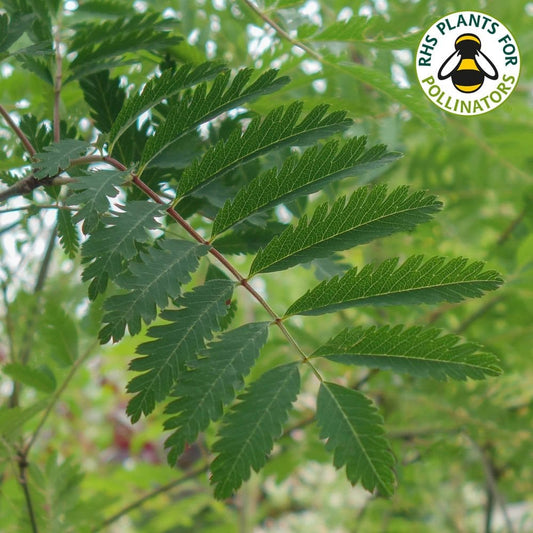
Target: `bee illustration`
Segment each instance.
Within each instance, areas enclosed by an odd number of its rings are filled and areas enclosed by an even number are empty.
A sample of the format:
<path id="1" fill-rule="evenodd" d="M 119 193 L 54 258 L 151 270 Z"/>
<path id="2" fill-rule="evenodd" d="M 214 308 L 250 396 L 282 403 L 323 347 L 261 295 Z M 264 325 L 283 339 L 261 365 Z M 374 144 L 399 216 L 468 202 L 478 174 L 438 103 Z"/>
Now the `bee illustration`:
<path id="1" fill-rule="evenodd" d="M 487 56 L 481 52 L 481 41 L 475 34 L 463 34 L 455 40 L 455 47 L 456 51 L 447 58 L 442 65 L 438 73 L 438 79 L 443 80 L 451 76 L 452 82 L 456 89 L 464 93 L 472 93 L 478 90 L 482 85 L 485 77 L 494 80 L 498 78 L 498 73 L 496 68 Z"/>

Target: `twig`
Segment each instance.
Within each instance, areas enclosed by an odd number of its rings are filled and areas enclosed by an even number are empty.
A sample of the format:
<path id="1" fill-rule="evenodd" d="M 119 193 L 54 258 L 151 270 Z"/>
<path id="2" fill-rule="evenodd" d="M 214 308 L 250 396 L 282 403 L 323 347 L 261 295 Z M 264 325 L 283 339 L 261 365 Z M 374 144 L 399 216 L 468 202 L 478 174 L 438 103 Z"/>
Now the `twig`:
<path id="1" fill-rule="evenodd" d="M 461 334 L 468 328 L 477 320 L 492 309 L 496 305 L 505 298 L 505 294 L 503 295 L 499 295 L 495 297 L 488 301 L 477 310 L 473 314 L 468 317 L 453 331 L 457 334 Z"/>
<path id="2" fill-rule="evenodd" d="M 0 113 L 4 118 L 7 123 L 14 132 L 19 138 L 24 146 L 29 155 L 33 157 L 36 153 L 36 151 L 30 142 L 22 131 L 15 123 L 5 108 L 0 104 Z"/>
<path id="3" fill-rule="evenodd" d="M 0 202 L 4 201 L 12 197 L 25 195 L 30 193 L 35 189 L 44 185 L 44 187 L 61 185 L 75 181 L 73 178 L 65 177 L 59 177 L 57 176 L 44 178 L 39 180 L 32 174 L 15 183 L 15 184 L 0 192 Z"/>
<path id="4" fill-rule="evenodd" d="M 38 437 L 44 425 L 61 396 L 78 370 L 91 354 L 94 348 L 98 345 L 98 341 L 96 341 L 90 345 L 84 353 L 73 364 L 68 374 L 62 384 L 54 393 L 45 411 L 31 437 L 31 438 L 24 448 L 23 451 L 24 456 L 27 457 L 31 449 Z"/>
<path id="5" fill-rule="evenodd" d="M 54 142 L 60 142 L 60 97 L 62 85 L 62 59 L 60 47 L 61 46 L 60 37 L 60 22 L 58 19 L 55 35 L 55 49 L 56 69 L 54 83 L 54 101 L 53 118 Z"/>
<path id="6" fill-rule="evenodd" d="M 323 56 L 312 49 L 306 45 L 294 39 L 284 30 L 280 26 L 254 5 L 251 1 L 247 0 L 242 1 L 251 9 L 265 22 L 275 30 L 278 34 L 289 42 L 293 45 L 303 50 L 316 59 L 320 61 L 324 60 Z"/>
<path id="7" fill-rule="evenodd" d="M 486 448 L 482 448 L 470 435 L 465 434 L 468 439 L 479 454 L 483 467 L 488 490 L 490 490 L 492 498 L 499 505 L 506 525 L 507 533 L 514 533 L 514 528 L 507 509 L 504 499 L 499 490 L 497 482 L 497 478 L 502 474 L 498 472 L 493 462 L 488 449 Z"/>
<path id="8" fill-rule="evenodd" d="M 168 483 L 148 493 L 144 496 L 136 500 L 113 515 L 91 530 L 94 533 L 98 532 L 120 519 L 121 517 L 138 508 L 148 501 L 163 493 L 167 492 L 180 485 L 192 479 L 197 477 L 208 470 L 208 466 L 203 467 L 195 470 L 178 479 Z"/>
<path id="9" fill-rule="evenodd" d="M 19 484 L 20 484 L 24 494 L 29 517 L 33 533 L 38 533 L 38 529 L 31 497 L 27 481 L 26 472 L 28 464 L 24 455 L 20 455 L 18 459 L 19 475 Z"/>
<path id="10" fill-rule="evenodd" d="M 36 209 L 51 209 L 62 210 L 75 211 L 78 209 L 77 207 L 60 205 L 56 204 L 30 204 L 20 207 L 8 208 L 0 211 L 0 215 L 7 213 L 22 211 L 29 210 L 33 208 Z"/>
<path id="11" fill-rule="evenodd" d="M 502 233 L 498 239 L 496 243 L 499 246 L 503 245 L 506 242 L 517 227 L 522 221 L 524 219 L 529 208 L 529 206 L 527 206 L 516 216 Z"/>
<path id="12" fill-rule="evenodd" d="M 39 306 L 39 300 L 38 295 L 42 290 L 48 272 L 56 237 L 57 226 L 54 226 L 49 238 L 48 244 L 45 252 L 33 290 L 34 297 L 32 301 L 32 307 L 28 311 L 28 319 L 26 323 L 26 333 L 24 337 L 24 344 L 21 348 L 19 357 L 19 361 L 23 364 L 27 363 L 29 359 L 34 335 L 34 326 L 37 310 Z M 9 406 L 14 407 L 18 405 L 18 400 L 20 389 L 20 384 L 15 380 L 9 402 Z"/>

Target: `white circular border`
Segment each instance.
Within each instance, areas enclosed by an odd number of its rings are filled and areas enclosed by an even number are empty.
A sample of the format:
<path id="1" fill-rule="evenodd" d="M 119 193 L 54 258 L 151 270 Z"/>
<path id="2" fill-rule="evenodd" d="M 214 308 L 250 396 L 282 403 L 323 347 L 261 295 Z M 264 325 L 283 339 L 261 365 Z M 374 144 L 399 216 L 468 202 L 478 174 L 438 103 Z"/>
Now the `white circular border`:
<path id="1" fill-rule="evenodd" d="M 520 55 L 517 43 L 509 29 L 497 19 L 487 14 L 474 11 L 460 11 L 449 14 L 435 22 L 424 34 L 417 49 L 415 66 L 420 85 L 428 98 L 436 105 L 445 111 L 456 115 L 473 116 L 490 112 L 506 101 L 517 85 L 520 71 Z M 495 81 L 485 77 L 482 87 L 473 93 L 462 93 L 454 87 L 451 77 L 444 80 L 439 80 L 437 74 L 441 66 L 449 56 L 455 52 L 455 39 L 465 33 L 473 33 L 481 39 L 481 51 L 495 64 L 499 76 Z M 470 22 L 470 16 L 479 17 L 480 27 L 487 18 L 485 28 L 466 25 L 456 26 L 461 14 L 466 22 Z M 515 65 L 510 63 L 512 56 L 518 57 Z M 505 93 L 501 83 L 508 89 Z M 505 54 L 511 51 L 514 46 L 514 53 Z M 499 102 L 495 100 L 501 96 Z"/>

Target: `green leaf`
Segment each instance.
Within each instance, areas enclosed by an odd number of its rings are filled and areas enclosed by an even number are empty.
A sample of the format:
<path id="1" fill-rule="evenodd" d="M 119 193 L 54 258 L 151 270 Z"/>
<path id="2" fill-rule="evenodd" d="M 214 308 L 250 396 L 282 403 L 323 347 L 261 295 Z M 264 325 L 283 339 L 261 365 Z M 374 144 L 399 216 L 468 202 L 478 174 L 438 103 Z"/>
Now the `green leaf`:
<path id="1" fill-rule="evenodd" d="M 264 373 L 255 381 L 238 397 L 239 401 L 223 419 L 223 425 L 219 432 L 220 438 L 213 446 L 213 451 L 220 452 L 211 465 L 212 476 L 211 481 L 216 485 L 214 497 L 221 499 L 231 496 L 232 492 L 240 487 L 243 481 L 249 479 L 252 467 L 257 473 L 264 465 L 275 441 L 282 434 L 282 428 L 288 417 L 288 413 L 299 392 L 300 380 L 297 365 L 293 363 L 276 367 Z"/>
<path id="2" fill-rule="evenodd" d="M 146 254 L 141 252 L 138 262 L 130 262 L 127 271 L 119 276 L 116 280 L 117 285 L 130 292 L 112 296 L 105 301 L 104 306 L 105 313 L 103 320 L 104 326 L 99 335 L 100 341 L 105 344 L 112 338 L 115 343 L 123 337 L 127 325 L 130 335 L 136 335 L 141 330 L 141 320 L 148 324 L 156 317 L 157 307 L 164 309 L 167 305 L 168 299 L 177 297 L 181 291 L 181 285 L 190 281 L 190 274 L 198 268 L 199 258 L 207 253 L 208 248 L 203 245 L 187 241 L 174 239 L 158 240 L 159 248 L 153 247 L 149 248 Z"/>
<path id="3" fill-rule="evenodd" d="M 124 102 L 125 96 L 125 90 L 120 87 L 120 78 L 111 79 L 110 74 L 108 70 L 104 70 L 85 76 L 80 81 L 80 86 L 83 92 L 84 98 L 90 108 L 95 127 L 103 133 L 109 132 L 113 126 Z"/>
<path id="4" fill-rule="evenodd" d="M 19 382 L 27 386 L 48 394 L 53 392 L 56 386 L 56 382 L 53 374 L 47 369 L 43 369 L 32 367 L 18 363 L 12 363 L 5 365 L 2 369 L 3 373 L 11 378 L 15 381 Z"/>
<path id="5" fill-rule="evenodd" d="M 68 197 L 66 201 L 67 205 L 81 205 L 79 211 L 74 215 L 73 220 L 75 223 L 83 220 L 82 229 L 83 233 L 88 234 L 93 232 L 98 226 L 101 214 L 106 213 L 110 207 L 109 198 L 113 198 L 117 196 L 119 192 L 118 186 L 122 184 L 129 176 L 128 172 L 100 170 L 89 175 L 76 177 L 77 181 L 69 184 L 69 188 L 75 192 Z"/>
<path id="6" fill-rule="evenodd" d="M 120 65 L 123 54 L 144 50 L 152 51 L 168 47 L 180 42 L 184 38 L 171 35 L 171 31 L 175 28 L 177 21 L 173 19 L 165 19 L 156 13 L 137 14 L 129 17 L 122 17 L 117 20 L 90 22 L 77 25 L 76 30 L 70 44 L 70 50 L 77 51 L 77 55 L 70 65 L 74 73 L 67 81 L 85 76 L 100 70 L 106 70 L 112 65 Z"/>
<path id="7" fill-rule="evenodd" d="M 342 21 L 338 21 L 328 26 L 311 37 L 310 40 L 314 42 L 348 42 L 368 45 L 374 48 L 392 49 L 396 50 L 401 49 L 413 48 L 417 46 L 421 37 L 421 30 L 416 31 L 408 34 L 388 37 L 368 37 L 368 33 L 382 33 L 380 32 L 369 32 L 372 20 L 376 20 L 374 17 L 370 19 L 364 16 L 359 16 Z"/>
<path id="8" fill-rule="evenodd" d="M 280 170 L 272 169 L 260 175 L 239 191 L 233 200 L 228 200 L 217 216 L 214 222 L 212 235 L 215 236 L 252 215 L 266 210 L 282 202 L 287 202 L 301 196 L 321 190 L 327 183 L 349 176 L 354 176 L 363 171 L 389 163 L 397 158 L 399 154 L 387 153 L 384 145 L 377 145 L 365 152 L 366 137 L 351 138 L 339 151 L 337 141 L 330 141 L 321 148 L 315 146 L 306 150 L 301 157 L 294 155 L 286 159 Z"/>
<path id="9" fill-rule="evenodd" d="M 312 357 L 324 357 L 340 363 L 357 365 L 409 374 L 419 377 L 430 377 L 441 380 L 449 378 L 457 380 L 480 379 L 501 374 L 497 359 L 493 354 L 483 352 L 482 347 L 476 344 L 463 342 L 459 336 L 449 334 L 441 336 L 441 330 L 434 328 L 413 327 L 406 329 L 402 325 L 391 328 L 387 326 L 378 328 L 374 326 L 367 329 L 361 327 L 346 329 L 330 340 L 313 353 Z"/>
<path id="10" fill-rule="evenodd" d="M 303 106 L 303 102 L 294 102 L 286 108 L 282 106 L 274 109 L 263 119 L 259 117 L 253 119 L 244 132 L 237 128 L 227 140 L 221 140 L 204 155 L 201 160 L 195 162 L 185 171 L 178 184 L 177 196 L 181 196 L 202 187 L 233 169 L 266 153 L 287 146 L 299 146 L 311 144 L 319 139 L 347 129 L 353 122 L 345 117 L 347 113 L 340 111 L 327 114 L 328 105 L 319 105 L 312 110 L 300 121 Z"/>
<path id="11" fill-rule="evenodd" d="M 78 334 L 76 324 L 71 316 L 63 310 L 61 306 L 53 299 L 49 299 L 45 305 L 43 314 L 46 318 L 45 324 L 41 334 L 45 343 L 48 347 L 51 357 L 62 367 L 69 367 L 78 357 Z"/>
<path id="12" fill-rule="evenodd" d="M 346 476 L 353 485 L 360 481 L 365 489 L 372 491 L 377 490 L 385 496 L 390 496 L 394 491 L 395 477 L 393 469 L 394 465 L 394 458 L 384 434 L 383 420 L 370 399 L 357 390 L 349 389 L 333 383 L 322 382 L 318 393 L 316 418 L 320 429 L 320 438 L 327 438 L 326 448 L 334 453 L 334 464 L 337 469 L 346 465 Z"/>
<path id="13" fill-rule="evenodd" d="M 38 402 L 25 409 L 18 406 L 10 408 L 0 407 L 0 435 L 7 440 L 11 441 L 18 435 L 18 431 L 30 420 L 45 408 L 45 403 Z"/>
<path id="14" fill-rule="evenodd" d="M 151 327 L 146 334 L 155 340 L 141 344 L 137 349 L 137 353 L 144 356 L 131 361 L 130 370 L 144 373 L 135 377 L 128 383 L 127 390 L 131 393 L 138 393 L 128 402 L 127 413 L 133 422 L 137 421 L 142 414 L 148 415 L 155 407 L 155 403 L 163 400 L 185 369 L 185 365 L 196 358 L 199 351 L 204 349 L 204 339 L 210 340 L 213 331 L 219 328 L 218 318 L 226 314 L 227 310 L 226 302 L 231 297 L 233 283 L 227 280 L 212 280 L 179 298 L 176 303 L 182 309 L 163 311 L 160 316 L 167 324 Z"/>
<path id="15" fill-rule="evenodd" d="M 65 209 L 57 209 L 57 230 L 60 242 L 61 245 L 66 255 L 70 258 L 74 258 L 78 252 L 79 246 L 79 239 L 80 239 L 78 231 L 74 224 L 72 215 L 70 211 Z"/>
<path id="16" fill-rule="evenodd" d="M 246 225 L 238 226 L 235 230 L 228 233 L 216 240 L 216 249 L 224 254 L 252 254 L 257 253 L 260 248 L 266 246 L 271 240 L 273 235 L 279 234 L 289 226 L 276 221 L 266 223 L 265 227 Z"/>
<path id="17" fill-rule="evenodd" d="M 71 160 L 85 154 L 91 146 L 88 142 L 75 139 L 66 139 L 44 148 L 44 152 L 36 153 L 35 157 L 38 161 L 34 170 L 34 174 L 36 178 L 40 179 L 54 176 L 67 169 L 70 165 Z"/>
<path id="18" fill-rule="evenodd" d="M 140 163 L 140 172 L 168 146 L 193 131 L 202 124 L 216 117 L 224 112 L 264 95 L 269 94 L 283 87 L 288 81 L 287 77 L 276 78 L 278 71 L 272 70 L 264 72 L 253 83 L 249 83 L 254 69 L 241 69 L 229 84 L 230 75 L 228 71 L 220 73 L 215 79 L 209 92 L 205 83 L 201 84 L 193 91 L 189 90 L 171 100 L 167 116 L 157 129 L 155 134 L 147 141 Z"/>
<path id="19" fill-rule="evenodd" d="M 344 197 L 339 198 L 328 212 L 328 203 L 321 204 L 315 211 L 309 222 L 305 214 L 294 229 L 291 225 L 257 254 L 250 268 L 250 276 L 260 272 L 269 272 L 283 270 L 300 263 L 308 262 L 314 259 L 327 257 L 338 251 L 345 250 L 395 232 L 411 230 L 418 224 L 428 221 L 433 213 L 439 210 L 442 204 L 435 200 L 435 196 L 428 196 L 422 191 L 409 195 L 407 187 L 399 187 L 387 196 L 387 186 L 379 186 L 372 189 L 365 187 L 355 191 L 347 203 Z"/>
<path id="20" fill-rule="evenodd" d="M 122 211 L 110 211 L 111 216 L 102 218 L 106 225 L 98 227 L 82 246 L 82 262 L 89 263 L 85 268 L 82 275 L 83 281 L 92 280 L 89 289 L 89 298 L 93 300 L 106 289 L 109 279 L 115 279 L 124 269 L 124 261 L 132 259 L 137 253 L 136 243 L 147 243 L 151 238 L 149 231 L 159 228 L 159 224 L 155 219 L 162 216 L 162 207 L 158 204 L 142 201 L 132 201 L 121 207 Z"/>
<path id="21" fill-rule="evenodd" d="M 355 268 L 349 271 L 342 278 L 336 277 L 323 282 L 305 294 L 290 306 L 285 315 L 319 315 L 350 307 L 368 305 L 398 305 L 431 304 L 443 302 L 459 302 L 467 298 L 481 297 L 484 292 L 494 290 L 501 285 L 502 280 L 496 271 L 483 271 L 483 262 L 473 262 L 469 264 L 466 258 L 455 258 L 447 262 L 443 257 L 435 257 L 423 262 L 423 256 L 411 256 L 402 265 L 398 266 L 398 258 L 389 259 L 377 266 L 367 265 L 359 271 Z"/>
<path id="22" fill-rule="evenodd" d="M 430 126 L 440 132 L 444 130 L 443 124 L 429 102 L 423 97 L 418 89 L 408 88 L 401 88 L 393 82 L 389 76 L 374 68 L 354 63 L 335 63 L 335 72 L 341 71 L 362 83 L 373 87 L 390 98 L 402 104 L 417 117 Z"/>
<path id="23" fill-rule="evenodd" d="M 43 58 L 26 54 L 18 54 L 16 58 L 22 68 L 31 72 L 39 78 L 48 84 L 53 87 L 54 83 L 53 77 L 51 72 L 48 66 L 48 62 Z"/>
<path id="24" fill-rule="evenodd" d="M 163 72 L 160 77 L 155 77 L 148 81 L 141 92 L 130 97 L 119 112 L 112 126 L 110 133 L 110 152 L 118 139 L 136 120 L 142 114 L 163 101 L 174 96 L 184 89 L 188 88 L 210 79 L 226 69 L 223 65 L 207 62 L 195 67 L 191 65 L 184 65 L 176 71 L 169 69 Z"/>
<path id="25" fill-rule="evenodd" d="M 244 377 L 248 375 L 267 339 L 269 322 L 247 324 L 222 334 L 216 342 L 211 342 L 207 349 L 200 352 L 203 357 L 189 364 L 192 368 L 178 380 L 173 396 L 178 397 L 167 405 L 164 413 L 174 415 L 166 420 L 164 426 L 166 430 L 175 430 L 166 440 L 165 447 L 170 449 L 168 457 L 169 464 L 173 466 L 187 444 L 195 441 L 199 433 L 207 428 L 210 422 L 218 420 L 223 415 L 223 407 L 233 401 L 236 391 L 244 386 Z"/>

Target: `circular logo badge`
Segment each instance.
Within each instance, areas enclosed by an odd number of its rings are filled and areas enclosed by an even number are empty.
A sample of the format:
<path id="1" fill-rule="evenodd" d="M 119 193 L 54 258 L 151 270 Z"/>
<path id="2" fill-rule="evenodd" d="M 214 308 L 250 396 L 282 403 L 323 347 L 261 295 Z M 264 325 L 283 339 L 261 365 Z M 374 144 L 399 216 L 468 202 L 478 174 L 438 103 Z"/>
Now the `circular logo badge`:
<path id="1" fill-rule="evenodd" d="M 517 44 L 511 33 L 501 22 L 486 14 L 472 11 L 462 11 L 445 16 L 432 25 L 421 39 L 416 56 L 416 69 L 420 84 L 427 97 L 436 105 L 447 112 L 460 115 L 478 115 L 491 111 L 503 103 L 511 94 L 517 84 L 520 70 L 520 57 Z"/>

